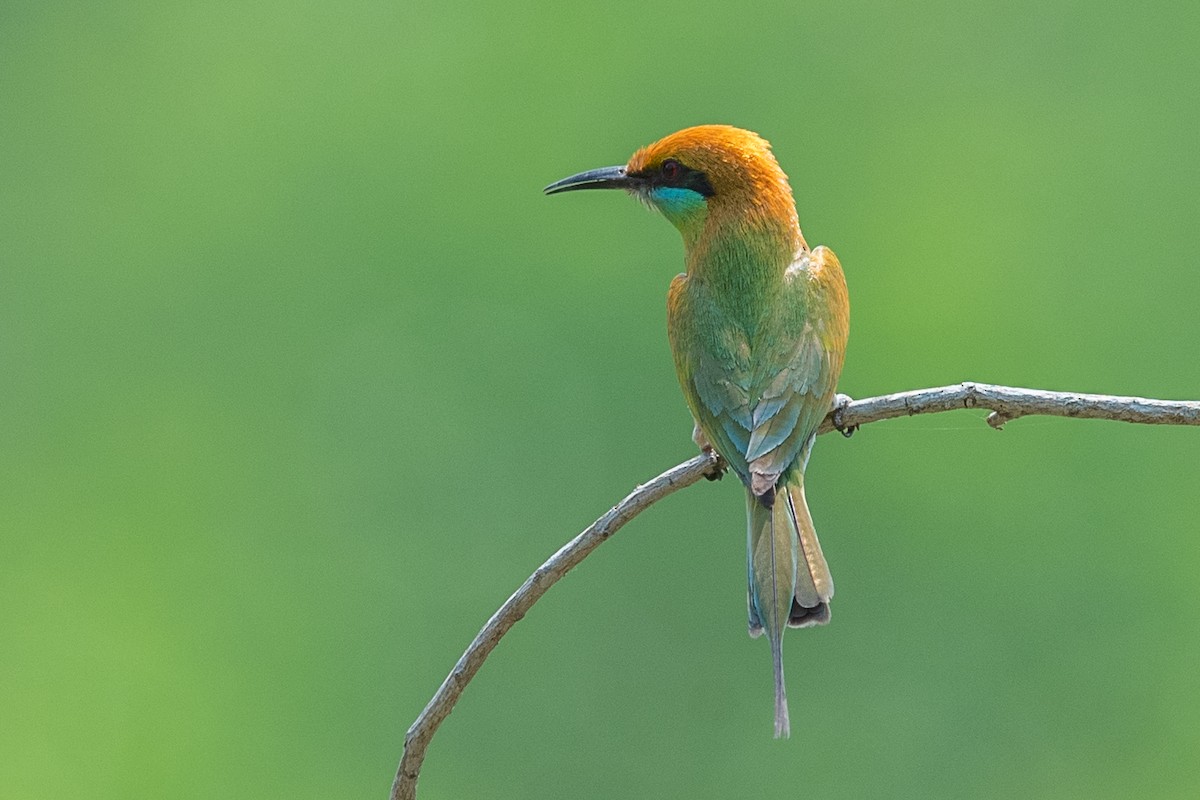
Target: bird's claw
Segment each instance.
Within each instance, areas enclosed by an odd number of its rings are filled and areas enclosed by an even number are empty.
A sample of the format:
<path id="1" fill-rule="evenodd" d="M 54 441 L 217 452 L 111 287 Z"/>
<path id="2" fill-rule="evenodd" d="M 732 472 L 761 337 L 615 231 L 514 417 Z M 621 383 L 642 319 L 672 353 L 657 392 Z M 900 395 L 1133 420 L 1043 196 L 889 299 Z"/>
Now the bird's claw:
<path id="1" fill-rule="evenodd" d="M 709 471 L 704 474 L 705 479 L 709 481 L 717 481 L 721 480 L 728 469 L 728 464 L 719 454 L 715 452 L 711 446 L 701 448 L 703 452 L 714 456 L 714 465 Z"/>
<path id="2" fill-rule="evenodd" d="M 714 466 L 703 476 L 710 481 L 716 481 L 721 479 L 727 469 L 727 464 L 718 452 L 717 454 L 712 445 L 702 431 L 698 422 L 694 426 L 692 438 L 703 454 L 709 455 L 714 458 Z"/>
<path id="3" fill-rule="evenodd" d="M 853 399 L 847 395 L 839 393 L 835 397 L 833 407 L 833 414 L 832 421 L 834 428 L 846 438 L 850 438 L 859 426 L 855 425 L 848 426 L 844 424 L 843 412 L 853 403 Z"/>

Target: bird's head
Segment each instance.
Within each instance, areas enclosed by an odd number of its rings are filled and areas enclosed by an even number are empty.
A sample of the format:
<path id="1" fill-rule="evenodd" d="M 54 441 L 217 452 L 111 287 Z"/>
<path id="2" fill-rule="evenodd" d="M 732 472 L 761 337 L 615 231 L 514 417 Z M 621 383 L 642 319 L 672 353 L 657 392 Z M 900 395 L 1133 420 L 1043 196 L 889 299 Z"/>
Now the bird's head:
<path id="1" fill-rule="evenodd" d="M 637 151 L 626 165 L 595 169 L 568 177 L 544 188 L 546 194 L 585 189 L 626 189 L 658 210 L 680 230 L 689 245 L 719 228 L 731 231 L 774 230 L 793 240 L 802 241 L 790 186 L 767 141 L 754 132 L 725 125 L 704 125 L 683 129 Z"/>

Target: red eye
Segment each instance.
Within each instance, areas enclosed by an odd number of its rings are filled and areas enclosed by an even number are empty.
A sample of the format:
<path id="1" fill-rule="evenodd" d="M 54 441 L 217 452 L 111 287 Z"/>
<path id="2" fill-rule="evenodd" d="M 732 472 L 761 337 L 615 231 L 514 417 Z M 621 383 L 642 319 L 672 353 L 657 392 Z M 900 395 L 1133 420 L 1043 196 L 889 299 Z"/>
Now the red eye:
<path id="1" fill-rule="evenodd" d="M 678 178 L 682 170 L 681 164 L 673 159 L 666 159 L 661 166 L 661 171 L 664 177 L 668 180 L 673 180 Z"/>

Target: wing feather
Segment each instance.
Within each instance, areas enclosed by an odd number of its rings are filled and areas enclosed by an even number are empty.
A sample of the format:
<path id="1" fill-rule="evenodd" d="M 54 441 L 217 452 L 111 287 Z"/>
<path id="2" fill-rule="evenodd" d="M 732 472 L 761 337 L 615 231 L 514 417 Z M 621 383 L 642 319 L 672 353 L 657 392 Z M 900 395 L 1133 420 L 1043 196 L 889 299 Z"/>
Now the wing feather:
<path id="1" fill-rule="evenodd" d="M 825 247 L 802 253 L 787 271 L 778 308 L 751 336 L 699 285 L 690 285 L 686 275 L 676 277 L 669 298 L 669 332 L 682 387 L 702 432 L 756 494 L 763 494 L 775 486 L 780 476 L 797 465 L 799 455 L 830 407 L 840 370 L 848 329 L 845 307 L 845 285 L 837 258 Z"/>

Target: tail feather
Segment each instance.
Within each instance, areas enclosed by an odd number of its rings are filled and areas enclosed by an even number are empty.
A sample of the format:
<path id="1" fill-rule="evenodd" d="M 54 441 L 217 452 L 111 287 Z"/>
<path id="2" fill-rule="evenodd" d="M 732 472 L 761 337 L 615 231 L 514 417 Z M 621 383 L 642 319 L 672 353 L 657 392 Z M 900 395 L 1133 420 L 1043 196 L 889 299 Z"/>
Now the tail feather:
<path id="1" fill-rule="evenodd" d="M 775 684 L 775 738 L 789 736 L 790 728 L 782 661 L 782 638 L 785 627 L 804 627 L 826 623 L 830 619 L 828 601 L 832 596 L 833 588 L 827 565 L 821 552 L 807 507 L 801 482 L 777 487 L 775 502 L 768 505 L 751 492 L 747 492 L 748 531 L 749 625 L 751 636 L 767 633 L 771 647 Z"/>
<path id="2" fill-rule="evenodd" d="M 772 638 L 771 645 L 774 674 L 775 704 L 774 711 L 774 738 L 790 738 L 790 723 L 782 661 L 782 636 Z"/>
<path id="3" fill-rule="evenodd" d="M 795 522 L 799 549 L 795 596 L 788 622 L 788 627 L 807 627 L 826 624 L 830 621 L 829 601 L 834 595 L 834 586 L 831 574 L 821 549 L 807 504 L 802 483 L 786 486 L 785 494 L 791 515 Z"/>

